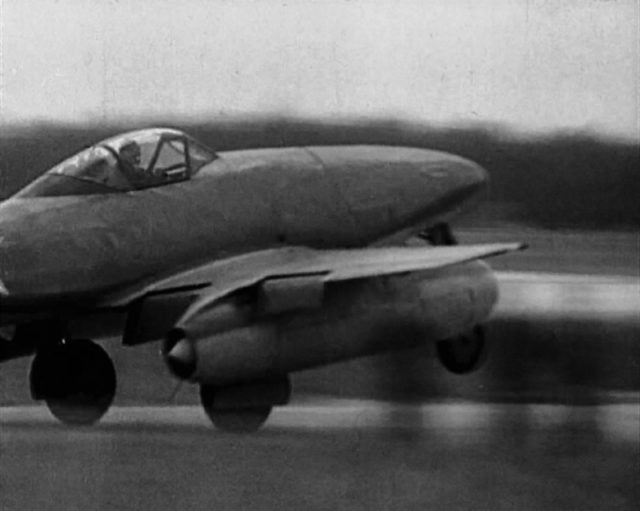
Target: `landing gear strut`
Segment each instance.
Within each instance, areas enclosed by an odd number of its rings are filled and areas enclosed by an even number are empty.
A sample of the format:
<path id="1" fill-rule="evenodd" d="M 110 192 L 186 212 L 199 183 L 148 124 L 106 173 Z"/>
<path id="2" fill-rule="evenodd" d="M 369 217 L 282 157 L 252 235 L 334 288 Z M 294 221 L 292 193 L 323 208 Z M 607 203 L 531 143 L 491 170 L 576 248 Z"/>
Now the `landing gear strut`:
<path id="1" fill-rule="evenodd" d="M 222 387 L 204 384 L 200 386 L 200 396 L 202 405 L 211 422 L 220 430 L 232 433 L 251 433 L 257 431 L 265 423 L 269 416 L 273 406 L 286 404 L 289 400 L 291 392 L 290 382 L 288 376 L 274 380 L 254 382 Z"/>
<path id="2" fill-rule="evenodd" d="M 458 245 L 457 241 L 448 224 L 444 223 L 438 223 L 432 227 L 424 230 L 418 236 L 434 246 L 449 246 Z"/>
<path id="3" fill-rule="evenodd" d="M 30 377 L 31 393 L 34 399 L 43 399 L 54 416 L 62 422 L 71 425 L 87 425 L 95 423 L 105 414 L 112 402 L 116 391 L 116 374 L 112 361 L 102 347 L 88 340 L 61 340 L 38 350 L 31 367 Z"/>

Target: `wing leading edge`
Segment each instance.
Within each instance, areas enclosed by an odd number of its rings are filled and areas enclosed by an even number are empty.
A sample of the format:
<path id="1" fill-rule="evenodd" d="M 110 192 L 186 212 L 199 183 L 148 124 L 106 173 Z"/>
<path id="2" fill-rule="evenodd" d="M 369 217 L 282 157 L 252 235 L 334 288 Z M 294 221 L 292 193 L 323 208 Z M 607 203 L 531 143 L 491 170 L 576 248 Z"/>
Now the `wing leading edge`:
<path id="1" fill-rule="evenodd" d="M 124 306 L 147 295 L 182 290 L 187 288 L 198 289 L 198 297 L 184 313 L 181 320 L 186 321 L 196 312 L 237 290 L 280 279 L 311 278 L 316 282 L 325 283 L 383 276 L 407 272 L 435 269 L 478 259 L 490 257 L 525 248 L 523 243 L 501 243 L 499 244 L 463 245 L 440 247 L 390 247 L 332 250 L 318 250 L 301 247 L 288 247 L 258 251 L 212 262 L 139 287 L 106 299 L 103 306 Z"/>

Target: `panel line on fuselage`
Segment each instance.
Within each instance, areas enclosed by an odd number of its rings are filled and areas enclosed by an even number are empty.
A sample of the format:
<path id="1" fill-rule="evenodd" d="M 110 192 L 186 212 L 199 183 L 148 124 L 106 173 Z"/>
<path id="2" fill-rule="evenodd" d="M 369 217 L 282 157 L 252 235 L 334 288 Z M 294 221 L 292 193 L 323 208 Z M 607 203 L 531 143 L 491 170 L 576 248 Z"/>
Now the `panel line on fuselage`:
<path id="1" fill-rule="evenodd" d="M 306 151 L 311 156 L 314 161 L 318 162 L 325 180 L 329 183 L 345 208 L 349 218 L 349 222 L 354 233 L 358 231 L 358 225 L 352 208 L 343 191 L 336 181 L 332 171 L 328 168 L 320 157 L 309 147 L 305 146 L 301 148 Z"/>

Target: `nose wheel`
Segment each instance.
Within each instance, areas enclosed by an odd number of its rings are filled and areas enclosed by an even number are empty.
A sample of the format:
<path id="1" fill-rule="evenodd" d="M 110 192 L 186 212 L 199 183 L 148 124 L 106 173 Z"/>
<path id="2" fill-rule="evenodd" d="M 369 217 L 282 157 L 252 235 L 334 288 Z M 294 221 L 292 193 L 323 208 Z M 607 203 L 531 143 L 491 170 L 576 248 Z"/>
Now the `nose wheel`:
<path id="1" fill-rule="evenodd" d="M 32 363 L 30 375 L 31 392 L 34 399 L 44 400 L 52 414 L 63 423 L 73 425 L 89 425 L 95 423 L 106 413 L 114 398 L 116 389 L 116 373 L 110 357 L 102 347 L 89 340 L 64 340 L 44 347 L 38 351 Z"/>
<path id="2" fill-rule="evenodd" d="M 476 326 L 472 331 L 467 334 L 460 335 L 454 338 L 440 341 L 437 344 L 437 352 L 439 360 L 445 367 L 449 371 L 456 374 L 466 374 L 472 372 L 481 366 L 486 356 L 485 339 L 484 332 L 481 326 Z"/>

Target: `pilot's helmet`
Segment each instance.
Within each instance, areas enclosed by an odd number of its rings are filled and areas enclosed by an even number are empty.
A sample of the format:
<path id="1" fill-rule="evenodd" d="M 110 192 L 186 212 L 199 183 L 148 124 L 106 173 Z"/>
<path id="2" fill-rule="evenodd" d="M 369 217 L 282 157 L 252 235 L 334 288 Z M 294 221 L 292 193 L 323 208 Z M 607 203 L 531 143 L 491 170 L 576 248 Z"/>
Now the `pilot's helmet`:
<path id="1" fill-rule="evenodd" d="M 120 148 L 119 153 L 122 158 L 130 162 L 138 164 L 140 161 L 141 152 L 140 147 L 138 143 L 132 140 L 123 143 Z"/>

